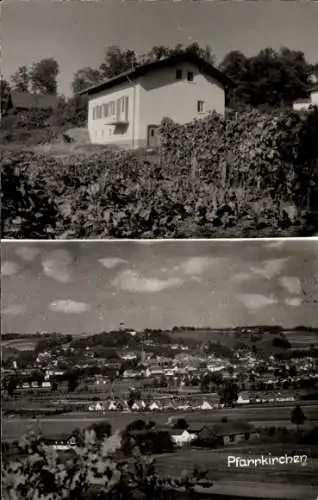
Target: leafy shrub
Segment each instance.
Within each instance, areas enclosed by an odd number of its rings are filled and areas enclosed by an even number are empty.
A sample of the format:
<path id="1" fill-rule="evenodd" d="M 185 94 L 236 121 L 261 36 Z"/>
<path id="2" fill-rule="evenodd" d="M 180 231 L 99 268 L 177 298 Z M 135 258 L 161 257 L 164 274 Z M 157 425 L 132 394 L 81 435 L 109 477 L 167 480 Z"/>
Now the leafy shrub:
<path id="1" fill-rule="evenodd" d="M 58 215 L 57 207 L 53 199 L 47 189 L 45 178 L 41 175 L 32 176 L 29 171 L 24 170 L 28 167 L 31 158 L 25 156 L 23 158 L 10 155 L 2 160 L 1 185 L 2 183 L 1 200 L 2 211 L 1 216 L 1 233 L 3 237 L 9 236 L 19 238 L 50 238 L 54 237 Z"/>
<path id="2" fill-rule="evenodd" d="M 213 114 L 205 119 L 181 126 L 164 119 L 161 128 L 162 145 L 158 156 L 150 158 L 144 153 L 123 151 L 109 148 L 85 156 L 75 155 L 65 159 L 55 158 L 26 151 L 4 153 L 4 167 L 2 175 L 3 198 L 8 208 L 2 213 L 3 237 L 47 237 L 48 232 L 54 238 L 127 238 L 250 237 L 313 235 L 318 231 L 318 149 L 314 140 L 318 127 L 318 109 L 302 114 L 289 111 L 264 114 L 254 111 L 225 119 Z M 43 230 L 33 214 L 25 212 L 24 203 L 29 207 L 36 202 L 43 221 Z M 23 202 L 25 185 L 27 189 L 27 201 Z"/>
<path id="3" fill-rule="evenodd" d="M 7 500 L 95 500 L 99 499 L 118 500 L 132 500 L 138 493 L 138 498 L 150 498 L 155 499 L 174 498 L 173 493 L 176 488 L 182 486 L 189 492 L 193 490 L 198 481 L 205 477 L 205 473 L 197 470 L 191 474 L 187 473 L 180 479 L 176 479 L 161 477 L 157 474 L 154 460 L 150 456 L 142 457 L 136 448 L 133 459 L 124 462 L 114 458 L 115 448 L 110 438 L 106 438 L 100 445 L 96 443 L 94 432 L 86 431 L 83 445 L 74 447 L 71 457 L 62 459 L 53 447 L 44 445 L 40 437 L 32 433 L 22 438 L 19 444 L 19 458 L 4 465 L 2 476 L 2 499 Z"/>

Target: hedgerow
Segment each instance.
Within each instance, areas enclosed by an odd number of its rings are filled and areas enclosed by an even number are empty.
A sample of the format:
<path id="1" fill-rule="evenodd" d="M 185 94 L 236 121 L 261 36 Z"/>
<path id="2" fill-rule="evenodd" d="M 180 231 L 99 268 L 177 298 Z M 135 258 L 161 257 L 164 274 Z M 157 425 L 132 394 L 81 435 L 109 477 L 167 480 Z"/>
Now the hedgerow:
<path id="1" fill-rule="evenodd" d="M 3 153 L 2 192 L 2 205 L 5 209 L 2 214 L 2 235 L 7 238 L 27 237 L 78 238 L 149 238 L 275 236 L 313 235 L 318 232 L 318 145 L 318 109 L 301 114 L 290 110 L 263 115 L 255 111 L 223 118 L 213 114 L 182 127 L 166 119 L 161 125 L 161 149 L 156 157 L 134 152 L 106 149 L 84 156 L 71 156 L 66 159 L 35 153 L 31 151 L 7 152 Z M 36 202 L 37 207 L 36 218 L 33 207 Z"/>
<path id="2" fill-rule="evenodd" d="M 97 441 L 94 431 L 86 431 L 84 439 L 82 443 L 72 448 L 72 454 L 63 459 L 53 447 L 45 445 L 41 436 L 31 432 L 22 438 L 18 444 L 19 452 L 18 458 L 5 461 L 2 472 L 2 499 L 7 500 L 111 500 L 155 499 L 159 500 L 174 499 L 174 493 L 178 488 L 182 488 L 190 494 L 194 492 L 195 485 L 202 484 L 207 472 L 196 470 L 189 472 L 185 471 L 182 478 L 161 477 L 157 472 L 155 462 L 151 456 L 142 456 L 136 446 L 131 458 L 124 461 L 116 458 L 116 448 L 112 442 L 112 438 L 105 438 L 101 443 Z"/>

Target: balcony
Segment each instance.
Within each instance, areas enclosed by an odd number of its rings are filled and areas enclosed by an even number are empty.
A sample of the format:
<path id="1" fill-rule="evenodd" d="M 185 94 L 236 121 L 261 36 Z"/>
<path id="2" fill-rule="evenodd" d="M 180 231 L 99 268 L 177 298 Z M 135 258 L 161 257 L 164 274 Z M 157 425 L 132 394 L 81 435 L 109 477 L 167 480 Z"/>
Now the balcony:
<path id="1" fill-rule="evenodd" d="M 118 117 L 114 116 L 116 117 L 111 117 L 107 120 L 106 124 L 108 125 L 121 126 L 128 126 L 129 122 L 125 117 Z"/>

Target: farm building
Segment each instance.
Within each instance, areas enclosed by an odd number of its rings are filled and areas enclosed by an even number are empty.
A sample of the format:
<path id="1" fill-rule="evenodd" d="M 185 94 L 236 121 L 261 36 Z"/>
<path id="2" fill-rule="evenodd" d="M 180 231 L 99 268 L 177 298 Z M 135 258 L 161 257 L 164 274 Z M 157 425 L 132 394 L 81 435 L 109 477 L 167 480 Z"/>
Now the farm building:
<path id="1" fill-rule="evenodd" d="M 47 95 L 13 90 L 8 93 L 7 101 L 4 106 L 4 114 L 11 113 L 19 113 L 32 110 L 38 110 L 55 109 L 58 104 L 58 100 L 57 96 L 53 95 Z"/>
<path id="2" fill-rule="evenodd" d="M 258 435 L 257 431 L 254 427 L 247 423 L 243 422 L 223 422 L 225 423 L 218 424 L 211 427 L 213 431 L 219 439 L 224 445 L 236 443 L 249 440 L 251 437 L 255 437 Z"/>
<path id="3" fill-rule="evenodd" d="M 225 91 L 232 83 L 224 74 L 199 57 L 192 54 L 182 53 L 137 67 L 81 92 L 88 95 L 88 130 L 91 143 L 115 145 L 132 149 L 140 147 L 155 148 L 159 143 L 158 129 L 163 118 L 167 117 L 181 124 L 189 122 L 196 118 L 202 118 L 209 112 L 215 111 L 222 115 L 225 113 Z"/>

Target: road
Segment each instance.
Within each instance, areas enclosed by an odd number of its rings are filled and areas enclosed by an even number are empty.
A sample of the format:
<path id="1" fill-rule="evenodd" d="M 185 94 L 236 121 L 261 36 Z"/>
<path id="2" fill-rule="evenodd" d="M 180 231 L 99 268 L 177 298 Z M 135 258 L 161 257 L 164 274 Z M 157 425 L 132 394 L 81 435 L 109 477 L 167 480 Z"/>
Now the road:
<path id="1" fill-rule="evenodd" d="M 207 425 L 219 422 L 223 416 L 231 420 L 242 420 L 258 426 L 283 426 L 288 427 L 292 426 L 290 419 L 291 408 L 282 406 L 250 407 L 246 406 L 229 409 L 221 409 L 209 411 L 176 412 L 158 413 L 152 412 L 144 413 L 138 412 L 130 413 L 112 412 L 76 413 L 74 412 L 54 417 L 36 419 L 28 418 L 4 418 L 2 422 L 2 433 L 3 439 L 17 439 L 29 428 L 41 428 L 42 432 L 50 434 L 58 434 L 64 432 L 71 432 L 76 427 L 83 428 L 87 427 L 93 422 L 108 419 L 114 430 L 118 429 L 121 430 L 126 427 L 128 423 L 139 418 L 149 420 L 153 420 L 160 425 L 167 423 L 169 417 L 184 417 L 190 424 Z M 307 418 L 307 425 L 318 425 L 318 404 L 305 404 L 301 406 L 304 413 Z"/>

